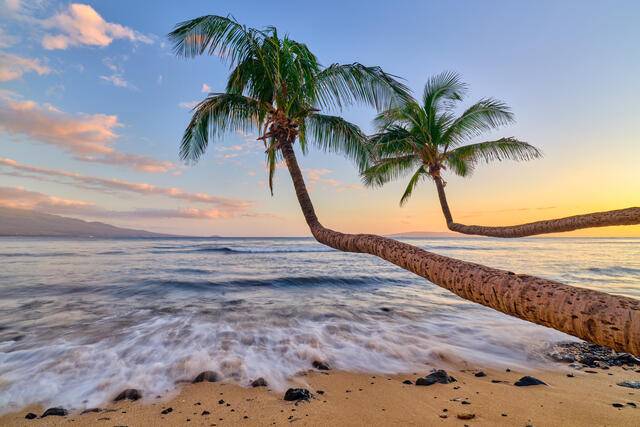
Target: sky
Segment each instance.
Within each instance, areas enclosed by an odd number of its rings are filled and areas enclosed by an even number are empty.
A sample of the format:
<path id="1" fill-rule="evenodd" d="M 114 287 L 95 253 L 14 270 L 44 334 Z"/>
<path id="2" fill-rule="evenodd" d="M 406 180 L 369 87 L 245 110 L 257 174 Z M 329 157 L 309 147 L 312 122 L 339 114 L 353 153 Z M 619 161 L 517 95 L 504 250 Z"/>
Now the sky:
<path id="1" fill-rule="evenodd" d="M 418 95 L 431 75 L 450 70 L 460 73 L 470 89 L 462 108 L 486 96 L 503 100 L 513 109 L 517 123 L 478 138 L 477 142 L 510 135 L 541 148 L 544 158 L 525 163 L 505 162 L 479 165 L 471 177 L 461 178 L 445 174 L 449 201 L 455 221 L 469 224 L 506 225 L 640 205 L 640 82 L 640 48 L 640 2 L 552 1 L 522 2 L 492 1 L 357 1 L 291 2 L 226 1 L 152 2 L 111 0 L 74 2 L 47 0 L 0 0 L 0 206 L 15 207 L 165 233 L 206 236 L 310 236 L 300 211 L 286 167 L 277 169 L 274 196 L 268 192 L 263 149 L 255 134 L 232 133 L 211 146 L 197 165 L 186 165 L 178 159 L 178 145 L 194 104 L 210 93 L 224 91 L 228 68 L 215 55 L 183 60 L 174 56 L 166 36 L 178 22 L 208 14 L 234 15 L 239 22 L 258 29 L 270 25 L 308 45 L 323 64 L 361 62 L 400 76 Z M 344 232 L 390 233 L 446 230 L 433 182 L 422 181 L 406 206 L 398 205 L 408 177 L 375 189 L 364 188 L 355 167 L 344 158 L 311 150 L 298 158 L 322 224 Z M 562 234 L 568 236 L 640 236 L 640 226 L 598 228 Z M 339 113 L 371 134 L 374 110 L 354 107 Z"/>

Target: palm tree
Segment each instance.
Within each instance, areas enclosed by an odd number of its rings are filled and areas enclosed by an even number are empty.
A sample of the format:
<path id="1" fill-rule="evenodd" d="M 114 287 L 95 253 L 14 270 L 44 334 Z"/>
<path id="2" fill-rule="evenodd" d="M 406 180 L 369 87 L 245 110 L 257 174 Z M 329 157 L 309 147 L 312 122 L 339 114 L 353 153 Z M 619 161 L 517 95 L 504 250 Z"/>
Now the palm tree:
<path id="1" fill-rule="evenodd" d="M 275 162 L 282 156 L 286 163 L 305 219 L 313 235 L 319 242 L 338 250 L 375 255 L 417 274 L 463 297 L 520 318 L 548 326 L 609 347 L 640 354 L 640 302 L 632 299 L 568 286 L 535 277 L 525 276 L 440 256 L 404 243 L 374 235 L 340 233 L 324 227 L 317 218 L 292 146 L 297 139 L 303 154 L 310 144 L 324 150 L 344 154 L 362 167 L 368 158 L 362 133 L 356 126 L 337 116 L 321 114 L 321 110 L 359 103 L 380 108 L 395 99 L 409 100 L 405 87 L 392 76 L 383 72 L 379 67 L 368 67 L 358 64 L 321 66 L 306 46 L 286 36 L 280 37 L 275 27 L 258 30 L 241 25 L 234 18 L 209 15 L 180 23 L 169 36 L 179 57 L 192 57 L 206 53 L 218 55 L 231 66 L 226 92 L 211 94 L 193 109 L 193 117 L 183 136 L 180 153 L 183 160 L 195 161 L 204 153 L 209 142 L 235 130 L 258 131 L 265 144 L 270 180 L 273 176 Z M 607 309 L 601 309 L 603 301 Z"/>
<path id="2" fill-rule="evenodd" d="M 436 185 L 441 207 L 449 229 L 460 233 L 498 237 L 518 237 L 575 230 L 584 228 L 617 225 L 630 225 L 640 223 L 640 207 L 582 215 L 505 227 L 489 227 L 459 224 L 453 220 L 444 189 L 446 185 L 441 176 L 441 171 L 447 169 L 460 176 L 469 176 L 480 161 L 529 160 L 541 157 L 541 152 L 532 145 L 511 137 L 476 143 L 469 142 L 483 133 L 514 122 L 514 117 L 507 105 L 497 99 L 483 98 L 456 117 L 453 110 L 463 99 L 467 86 L 456 73 L 446 72 L 430 78 L 425 86 L 421 105 L 410 99 L 399 100 L 375 118 L 377 133 L 370 138 L 372 155 L 368 166 L 363 171 L 363 180 L 367 186 L 380 186 L 400 176 L 412 174 L 406 189 L 400 200 L 401 206 L 406 203 L 420 180 L 431 179 Z"/>

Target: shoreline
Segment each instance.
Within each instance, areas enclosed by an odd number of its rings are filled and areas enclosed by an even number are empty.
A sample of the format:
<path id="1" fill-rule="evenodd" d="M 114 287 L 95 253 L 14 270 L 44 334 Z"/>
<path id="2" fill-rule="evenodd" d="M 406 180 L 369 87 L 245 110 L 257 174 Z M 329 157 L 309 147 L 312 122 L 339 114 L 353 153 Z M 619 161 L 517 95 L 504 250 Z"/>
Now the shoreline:
<path id="1" fill-rule="evenodd" d="M 456 378 L 455 382 L 425 386 L 415 385 L 417 379 L 430 374 L 437 366 L 426 366 L 422 372 L 387 375 L 333 371 L 309 370 L 291 379 L 291 387 L 304 387 L 314 395 L 309 401 L 284 401 L 284 392 L 276 392 L 264 386 L 251 388 L 223 381 L 180 385 L 171 396 L 147 396 L 137 401 L 124 400 L 106 405 L 97 412 L 72 411 L 66 416 L 38 417 L 47 409 L 34 405 L 0 417 L 0 425 L 25 426 L 52 426 L 73 423 L 88 426 L 196 425 L 200 426 L 241 425 L 279 425 L 295 423 L 305 425 L 454 425 L 458 426 L 513 425 L 557 426 L 562 425 L 605 425 L 628 426 L 638 425 L 640 417 L 640 390 L 616 385 L 623 381 L 640 382 L 639 366 L 589 366 L 549 361 L 549 369 L 529 370 L 485 368 L 471 365 L 446 368 L 448 375 Z M 518 387 L 514 384 L 525 375 L 533 376 L 548 384 Z M 29 411 L 39 416 L 34 419 L 24 419 Z"/>

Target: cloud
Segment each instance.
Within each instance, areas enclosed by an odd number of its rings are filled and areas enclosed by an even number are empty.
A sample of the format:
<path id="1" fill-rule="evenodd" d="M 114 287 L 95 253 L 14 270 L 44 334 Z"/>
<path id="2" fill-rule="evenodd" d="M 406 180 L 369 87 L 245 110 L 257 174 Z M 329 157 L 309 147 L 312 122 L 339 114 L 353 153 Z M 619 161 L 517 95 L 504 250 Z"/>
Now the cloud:
<path id="1" fill-rule="evenodd" d="M 108 76 L 101 75 L 99 78 L 118 87 L 128 88 L 134 90 L 138 90 L 138 88 L 129 82 L 124 78 L 124 69 L 121 65 L 115 64 L 111 58 L 104 58 L 103 62 L 112 73 Z"/>
<path id="2" fill-rule="evenodd" d="M 182 108 L 191 110 L 192 109 L 197 105 L 198 105 L 199 101 L 192 101 L 190 102 L 181 102 L 177 105 Z"/>
<path id="3" fill-rule="evenodd" d="M 14 136 L 26 135 L 41 142 L 61 148 L 75 155 L 76 160 L 131 168 L 143 172 L 156 172 L 163 173 L 176 168 L 173 163 L 159 160 L 147 155 L 116 152 L 113 147 L 119 135 L 115 133 L 116 128 L 124 126 L 118 121 L 117 115 L 95 114 L 84 114 L 72 115 L 61 111 L 49 104 L 40 105 L 33 101 L 17 100 L 5 94 L 0 93 L 0 130 Z"/>
<path id="4" fill-rule="evenodd" d="M 26 73 L 31 72 L 35 72 L 39 75 L 48 74 L 53 70 L 47 66 L 42 64 L 41 60 L 25 58 L 15 55 L 3 52 L 0 52 L 0 82 L 5 82 L 14 79 L 20 78 Z M 0 31 L 0 38 L 2 37 L 2 33 Z"/>
<path id="5" fill-rule="evenodd" d="M 152 39 L 130 28 L 117 24 L 105 21 L 91 6 L 82 4 L 71 4 L 68 9 L 42 22 L 43 28 L 59 31 L 55 34 L 46 34 L 42 40 L 42 45 L 46 50 L 66 49 L 70 46 L 79 46 L 83 45 L 104 47 L 109 45 L 114 39 L 128 39 L 133 42 L 140 42 L 148 44 L 154 43 Z"/>
<path id="6" fill-rule="evenodd" d="M 335 187 L 339 186 L 341 184 L 339 181 L 329 178 L 324 178 L 321 176 L 329 174 L 333 171 L 326 169 L 304 169 L 302 170 L 306 175 L 308 181 L 313 184 L 322 182 L 327 183 Z"/>
<path id="7" fill-rule="evenodd" d="M 53 214 L 70 215 L 84 217 L 112 218 L 116 217 L 135 218 L 159 218 L 212 219 L 225 219 L 240 216 L 281 218 L 276 215 L 264 214 L 251 212 L 237 211 L 225 207 L 201 209 L 195 208 L 155 209 L 137 209 L 125 211 L 117 211 L 103 208 L 87 202 L 75 200 L 64 199 L 33 191 L 27 190 L 23 187 L 8 187 L 0 186 L 0 206 L 5 207 L 31 210 Z"/>
<path id="8" fill-rule="evenodd" d="M 5 48 L 11 46 L 15 44 L 20 40 L 19 37 L 13 36 L 6 34 L 2 28 L 0 28 L 0 48 Z"/>
<path id="9" fill-rule="evenodd" d="M 363 189 L 361 186 L 355 185 L 347 185 L 349 186 L 341 187 L 336 189 L 337 192 L 342 192 L 348 190 L 354 190 L 359 191 Z"/>
<path id="10" fill-rule="evenodd" d="M 203 83 L 201 90 L 202 93 L 207 93 L 211 92 L 211 87 L 205 83 Z"/>
<path id="11" fill-rule="evenodd" d="M 46 181 L 57 179 L 62 183 L 69 184 L 85 189 L 98 190 L 120 195 L 135 194 L 147 196 L 152 195 L 162 196 L 183 201 L 206 204 L 235 213 L 246 213 L 254 204 L 253 202 L 230 198 L 219 197 L 201 193 L 191 193 L 175 188 L 163 188 L 144 183 L 140 184 L 114 179 L 93 177 L 62 170 L 54 170 L 21 164 L 11 159 L 5 158 L 0 158 L 0 167 L 10 168 L 15 171 L 25 173 L 24 177 Z"/>

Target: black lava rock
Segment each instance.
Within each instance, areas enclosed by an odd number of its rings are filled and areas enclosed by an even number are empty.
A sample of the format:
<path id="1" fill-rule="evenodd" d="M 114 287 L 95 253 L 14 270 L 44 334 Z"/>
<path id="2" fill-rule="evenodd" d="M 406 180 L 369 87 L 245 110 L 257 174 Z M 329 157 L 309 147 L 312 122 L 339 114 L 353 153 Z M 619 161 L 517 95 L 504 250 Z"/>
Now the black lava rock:
<path id="1" fill-rule="evenodd" d="M 454 377 L 450 376 L 443 370 L 438 370 L 425 377 L 417 379 L 415 384 L 421 386 L 428 386 L 437 383 L 443 384 L 447 384 L 458 381 Z"/>
<path id="2" fill-rule="evenodd" d="M 493 379 L 495 380 L 491 380 L 492 383 L 500 383 L 503 381 L 499 380 Z"/>
<path id="3" fill-rule="evenodd" d="M 168 408 L 167 408 L 162 411 L 161 410 L 161 414 L 165 415 L 170 413 L 174 410 L 170 407 Z"/>
<path id="4" fill-rule="evenodd" d="M 473 375 L 476 377 L 485 377 L 488 375 L 482 371 L 479 372 Z"/>
<path id="5" fill-rule="evenodd" d="M 285 401 L 290 401 L 307 400 L 311 398 L 311 394 L 308 389 L 300 388 L 291 388 L 286 391 L 284 398 Z"/>
<path id="6" fill-rule="evenodd" d="M 617 408 L 621 408 L 625 406 L 624 405 L 620 403 L 613 403 L 612 406 Z"/>
<path id="7" fill-rule="evenodd" d="M 25 419 L 33 419 L 37 418 L 37 415 L 33 413 L 29 413 L 25 415 Z"/>
<path id="8" fill-rule="evenodd" d="M 410 380 L 407 380 L 403 381 L 403 384 L 412 384 L 414 383 Z"/>
<path id="9" fill-rule="evenodd" d="M 41 418 L 43 418 L 49 416 L 64 416 L 68 415 L 68 411 L 65 409 L 61 407 L 53 407 L 55 408 L 50 408 L 45 411 L 42 415 Z"/>
<path id="10" fill-rule="evenodd" d="M 608 348 L 589 343 L 572 342 L 568 343 L 555 344 L 547 350 L 547 355 L 551 358 L 557 361 L 571 363 L 576 362 L 581 363 L 589 367 L 620 366 L 624 365 L 631 366 L 636 366 L 640 365 L 640 359 L 628 353 L 619 353 Z"/>
<path id="11" fill-rule="evenodd" d="M 81 416 L 82 415 L 89 413 L 97 413 L 102 411 L 102 409 L 98 408 L 90 408 L 81 412 Z"/>
<path id="12" fill-rule="evenodd" d="M 195 377 L 195 379 L 191 382 L 193 383 L 208 382 L 216 382 L 218 379 L 218 374 L 213 371 L 203 371 Z"/>
<path id="13" fill-rule="evenodd" d="M 135 389 L 127 389 L 118 394 L 114 400 L 115 401 L 119 401 L 127 399 L 135 401 L 141 398 L 142 394 L 139 390 Z"/>
<path id="14" fill-rule="evenodd" d="M 266 380 L 262 377 L 260 377 L 251 382 L 251 386 L 255 388 L 256 387 L 267 386 L 267 384 Z"/>
<path id="15" fill-rule="evenodd" d="M 529 376 L 525 376 L 520 379 L 513 385 L 518 386 L 526 386 L 543 385 L 547 385 L 547 384 L 540 380 L 534 377 Z"/>
<path id="16" fill-rule="evenodd" d="M 330 370 L 330 369 L 329 365 L 325 362 L 323 362 L 315 360 L 312 364 L 314 368 L 318 369 L 319 370 Z"/>
<path id="17" fill-rule="evenodd" d="M 624 381 L 616 384 L 619 386 L 636 389 L 640 389 L 640 381 Z"/>
<path id="18" fill-rule="evenodd" d="M 206 411 L 203 411 L 201 415 L 203 416 L 211 414 L 209 413 L 211 412 L 204 410 Z"/>
<path id="19" fill-rule="evenodd" d="M 221 399 L 217 402 L 220 404 L 224 404 L 225 403 L 224 400 Z"/>

